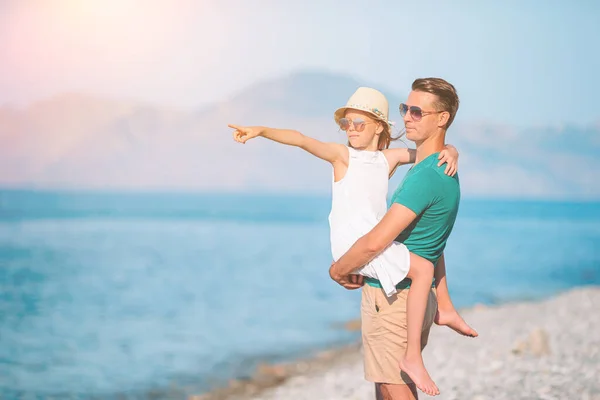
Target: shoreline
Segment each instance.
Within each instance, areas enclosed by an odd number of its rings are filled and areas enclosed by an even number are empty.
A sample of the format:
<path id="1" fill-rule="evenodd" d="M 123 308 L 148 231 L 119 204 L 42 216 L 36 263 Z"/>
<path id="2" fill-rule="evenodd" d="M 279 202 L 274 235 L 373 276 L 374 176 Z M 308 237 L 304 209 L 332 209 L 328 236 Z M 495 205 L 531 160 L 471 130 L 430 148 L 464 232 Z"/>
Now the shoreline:
<path id="1" fill-rule="evenodd" d="M 480 334 L 479 338 L 465 338 L 444 327 L 434 326 L 424 353 L 424 360 L 442 394 L 434 399 L 553 399 L 574 398 L 592 400 L 600 400 L 600 336 L 593 333 L 600 331 L 600 317 L 594 318 L 600 299 L 600 286 L 582 286 L 564 291 L 543 299 L 515 301 L 496 305 L 476 305 L 459 311 Z M 314 356 L 277 364 L 260 364 L 251 378 L 244 380 L 230 380 L 228 385 L 206 393 L 188 396 L 188 400 L 273 400 L 282 398 L 297 399 L 374 399 L 373 385 L 364 380 L 361 347 L 359 342 L 319 352 Z M 345 324 L 345 329 L 360 330 L 360 321 L 353 320 Z M 434 398 L 419 392 L 419 399 Z"/>
<path id="2" fill-rule="evenodd" d="M 336 367 L 339 363 L 356 361 L 356 356 L 361 350 L 361 344 L 358 340 L 348 344 L 334 347 L 316 352 L 313 356 L 299 358 L 279 363 L 259 363 L 251 377 L 246 379 L 234 378 L 230 379 L 227 385 L 218 387 L 208 392 L 196 395 L 187 396 L 187 400 L 233 400 L 250 399 L 267 391 L 286 384 L 290 379 L 322 373 Z M 355 330 L 356 320 L 348 322 L 351 330 Z"/>

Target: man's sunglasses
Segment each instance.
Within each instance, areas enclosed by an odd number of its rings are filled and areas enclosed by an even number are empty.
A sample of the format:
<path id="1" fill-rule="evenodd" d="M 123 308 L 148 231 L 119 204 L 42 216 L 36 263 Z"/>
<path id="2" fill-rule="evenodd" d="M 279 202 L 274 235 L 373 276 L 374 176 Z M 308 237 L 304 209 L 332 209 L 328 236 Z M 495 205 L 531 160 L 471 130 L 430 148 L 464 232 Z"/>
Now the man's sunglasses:
<path id="1" fill-rule="evenodd" d="M 444 111 L 423 111 L 420 107 L 416 106 L 409 106 L 405 103 L 401 103 L 399 107 L 400 114 L 404 118 L 408 112 L 414 121 L 420 121 L 423 116 L 430 114 L 440 113 Z"/>

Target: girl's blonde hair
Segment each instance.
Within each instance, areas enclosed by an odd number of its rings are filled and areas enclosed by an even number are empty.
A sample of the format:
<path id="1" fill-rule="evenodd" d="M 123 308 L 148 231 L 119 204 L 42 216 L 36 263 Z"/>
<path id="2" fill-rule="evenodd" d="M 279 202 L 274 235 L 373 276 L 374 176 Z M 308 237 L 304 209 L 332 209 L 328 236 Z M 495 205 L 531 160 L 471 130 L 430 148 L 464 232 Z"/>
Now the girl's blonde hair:
<path id="1" fill-rule="evenodd" d="M 382 125 L 383 129 L 379 135 L 378 146 L 378 150 L 388 149 L 392 141 L 400 139 L 402 135 L 395 137 L 392 136 L 392 125 L 386 121 L 384 121 L 377 119 L 376 121 Z"/>

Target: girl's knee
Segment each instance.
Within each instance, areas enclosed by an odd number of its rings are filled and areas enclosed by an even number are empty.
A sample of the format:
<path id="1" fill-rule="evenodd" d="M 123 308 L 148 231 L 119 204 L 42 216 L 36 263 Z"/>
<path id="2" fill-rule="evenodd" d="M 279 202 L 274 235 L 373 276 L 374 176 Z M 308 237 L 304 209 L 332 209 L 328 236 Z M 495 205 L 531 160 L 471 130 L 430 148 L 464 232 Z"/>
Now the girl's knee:
<path id="1" fill-rule="evenodd" d="M 410 267 L 408 277 L 412 279 L 426 278 L 433 279 L 434 272 L 434 268 L 433 263 L 417 255 L 410 253 Z"/>

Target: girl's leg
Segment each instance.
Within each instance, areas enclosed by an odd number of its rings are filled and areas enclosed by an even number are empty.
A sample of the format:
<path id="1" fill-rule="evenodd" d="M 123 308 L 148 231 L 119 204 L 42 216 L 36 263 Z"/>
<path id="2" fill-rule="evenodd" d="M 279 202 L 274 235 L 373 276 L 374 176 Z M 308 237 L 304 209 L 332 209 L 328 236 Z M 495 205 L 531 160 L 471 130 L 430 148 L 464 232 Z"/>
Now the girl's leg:
<path id="1" fill-rule="evenodd" d="M 432 263 L 418 256 L 410 253 L 410 268 L 407 276 L 412 280 L 407 299 L 407 348 L 406 353 L 400 362 L 400 368 L 409 375 L 419 389 L 425 393 L 432 396 L 439 394 L 439 390 L 429 375 L 424 365 L 421 352 L 421 340 L 423 324 L 429 296 L 433 282 L 434 268 Z"/>
<path id="2" fill-rule="evenodd" d="M 466 323 L 454 307 L 449 294 L 447 285 L 445 261 L 443 254 L 438 261 L 435 270 L 436 293 L 438 302 L 438 311 L 435 318 L 435 323 L 439 325 L 444 325 L 465 336 L 473 337 L 477 337 L 478 333 Z"/>

